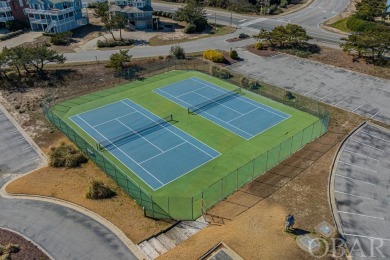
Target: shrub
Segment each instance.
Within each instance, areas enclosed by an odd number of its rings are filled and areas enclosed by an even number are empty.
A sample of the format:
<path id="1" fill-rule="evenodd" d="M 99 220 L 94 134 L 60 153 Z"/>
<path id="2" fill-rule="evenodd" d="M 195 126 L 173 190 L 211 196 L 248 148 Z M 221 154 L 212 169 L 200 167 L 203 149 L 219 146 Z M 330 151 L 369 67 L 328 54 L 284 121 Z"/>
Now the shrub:
<path id="1" fill-rule="evenodd" d="M 256 42 L 255 47 L 255 49 L 259 50 L 263 50 L 264 47 L 262 42 Z"/>
<path id="2" fill-rule="evenodd" d="M 200 32 L 206 29 L 208 25 L 208 23 L 206 19 L 202 17 L 199 18 L 194 21 L 195 28 L 196 27 L 195 31 Z"/>
<path id="3" fill-rule="evenodd" d="M 11 32 L 9 33 L 0 37 L 0 41 L 2 41 L 10 39 L 19 35 L 23 33 L 23 30 L 17 30 L 19 31 Z"/>
<path id="4" fill-rule="evenodd" d="M 185 59 L 185 52 L 183 48 L 178 45 L 174 46 L 171 46 L 170 52 L 170 56 L 171 55 L 177 59 Z"/>
<path id="5" fill-rule="evenodd" d="M 9 253 L 16 253 L 20 251 L 20 246 L 16 244 L 9 244 L 5 246 L 5 250 Z"/>
<path id="6" fill-rule="evenodd" d="M 216 50 L 205 50 L 203 53 L 203 58 L 209 60 L 213 62 L 222 63 L 224 63 L 226 61 L 224 56 L 223 53 L 220 52 Z"/>
<path id="7" fill-rule="evenodd" d="M 67 45 L 72 41 L 72 37 L 73 33 L 70 31 L 66 31 L 68 32 L 59 33 L 55 33 L 55 34 L 51 36 L 50 40 L 52 44 L 57 45 Z"/>
<path id="8" fill-rule="evenodd" d="M 86 195 L 86 198 L 91 199 L 97 200 L 100 199 L 105 199 L 113 197 L 116 195 L 116 192 L 101 181 L 95 180 L 94 180 L 90 182 Z"/>
<path id="9" fill-rule="evenodd" d="M 295 99 L 295 97 L 292 92 L 288 91 L 287 91 L 285 96 L 286 96 L 287 99 L 291 100 Z"/>
<path id="10" fill-rule="evenodd" d="M 190 24 L 187 24 L 185 28 L 183 30 L 184 33 L 192 33 L 196 31 L 196 26 L 194 24 L 188 23 Z"/>
<path id="11" fill-rule="evenodd" d="M 226 69 L 222 68 L 218 66 L 213 65 L 210 69 L 210 74 L 215 77 L 222 79 L 229 79 L 231 76 L 230 72 Z"/>
<path id="12" fill-rule="evenodd" d="M 347 20 L 346 25 L 349 29 L 355 32 L 362 32 L 378 30 L 379 31 L 386 31 L 390 30 L 390 26 L 377 22 L 373 22 L 360 19 L 354 16 L 352 16 Z"/>
<path id="13" fill-rule="evenodd" d="M 97 45 L 97 47 L 102 48 L 112 47 L 121 46 L 129 46 L 133 45 L 135 41 L 131 39 L 127 39 L 129 40 L 117 41 L 112 40 L 106 41 L 98 40 Z"/>
<path id="14" fill-rule="evenodd" d="M 246 77 L 241 77 L 240 79 L 240 83 L 243 88 L 250 90 L 255 90 L 261 87 L 260 83 L 255 80 L 250 79 Z"/>
<path id="15" fill-rule="evenodd" d="M 238 54 L 236 50 L 230 50 L 229 52 L 229 56 L 230 58 L 235 60 L 239 59 L 239 58 Z"/>
<path id="16" fill-rule="evenodd" d="M 49 153 L 49 158 L 50 160 L 49 165 L 53 167 L 77 167 L 81 165 L 83 163 L 87 162 L 87 158 L 82 154 L 80 150 L 76 149 L 73 145 L 69 145 L 64 143 L 61 143 L 60 145 L 56 147 L 52 147 Z"/>
<path id="17" fill-rule="evenodd" d="M 6 22 L 6 26 L 9 31 L 13 32 L 21 30 L 28 29 L 29 27 L 29 23 L 25 21 L 18 20 L 14 20 L 12 21 L 8 21 Z"/>

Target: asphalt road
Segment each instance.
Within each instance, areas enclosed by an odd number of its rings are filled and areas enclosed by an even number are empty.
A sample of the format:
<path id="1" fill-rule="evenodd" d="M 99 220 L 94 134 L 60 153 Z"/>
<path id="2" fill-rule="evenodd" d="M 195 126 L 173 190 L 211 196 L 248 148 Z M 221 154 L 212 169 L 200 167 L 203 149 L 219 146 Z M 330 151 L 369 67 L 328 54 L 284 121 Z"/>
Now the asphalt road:
<path id="1" fill-rule="evenodd" d="M 389 202 L 390 192 L 390 132 L 384 129 L 374 125 L 366 124 L 351 136 L 349 138 L 342 148 L 338 156 L 337 167 L 334 173 L 333 192 L 336 205 L 334 212 L 338 217 L 340 227 L 350 249 L 353 259 L 390 259 L 390 220 L 389 216 L 390 208 Z"/>
<path id="2" fill-rule="evenodd" d="M 326 1 L 320 0 L 314 0 L 309 6 L 296 12 L 287 15 L 267 16 L 258 17 L 250 15 L 235 14 L 226 12 L 207 9 L 207 15 L 209 22 L 214 23 L 216 20 L 218 24 L 232 25 L 244 29 L 253 33 L 255 33 L 262 29 L 272 30 L 275 26 L 283 25 L 290 23 L 298 24 L 304 27 L 307 31 L 309 35 L 319 42 L 339 45 L 341 42 L 340 38 L 344 35 L 342 35 L 330 32 L 323 29 L 320 26 L 323 22 L 340 13 L 345 10 L 349 3 L 349 0 L 330 0 Z M 163 3 L 153 3 L 153 8 L 157 10 L 173 12 L 178 8 L 178 5 L 167 4 Z"/>
<path id="3" fill-rule="evenodd" d="M 326 65 L 316 62 L 287 55 L 281 54 L 270 57 L 261 57 L 246 51 L 240 50 L 239 54 L 244 60 L 228 67 L 238 72 L 260 80 L 312 98 L 354 113 L 386 123 L 390 125 L 390 80 L 377 78 L 340 68 Z"/>
<path id="4" fill-rule="evenodd" d="M 124 243 L 112 232 L 106 227 L 89 217 L 74 210 L 51 203 L 38 201 L 17 199 L 5 199 L 0 194 L 0 227 L 4 227 L 19 232 L 39 245 L 43 248 L 55 259 L 100 259 L 104 260 L 109 259 L 137 259 Z M 10 179 L 9 174 L 19 174 L 26 173 L 35 169 L 44 163 L 45 159 L 40 156 L 40 152 L 35 145 L 0 104 L 0 188 Z"/>

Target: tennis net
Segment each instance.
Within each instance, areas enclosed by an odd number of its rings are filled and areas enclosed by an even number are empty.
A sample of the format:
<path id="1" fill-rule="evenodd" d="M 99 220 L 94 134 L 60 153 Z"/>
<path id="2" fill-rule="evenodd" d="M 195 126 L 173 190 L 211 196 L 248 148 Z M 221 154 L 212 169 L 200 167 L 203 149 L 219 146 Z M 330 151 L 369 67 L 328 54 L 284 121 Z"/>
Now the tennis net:
<path id="1" fill-rule="evenodd" d="M 170 115 L 165 117 L 148 124 L 133 130 L 130 132 L 125 133 L 115 137 L 97 143 L 97 148 L 100 150 L 104 149 L 108 150 L 115 147 L 122 145 L 130 141 L 138 138 L 142 136 L 143 135 L 150 133 L 162 128 L 163 127 L 171 121 L 173 121 L 173 116 L 172 114 Z"/>
<path id="2" fill-rule="evenodd" d="M 199 104 L 189 107 L 188 108 L 188 114 L 192 113 L 196 113 L 198 111 L 203 111 L 211 108 L 229 100 L 241 93 L 241 88 L 239 88 L 232 91 L 226 93 L 217 97 L 213 98 Z"/>

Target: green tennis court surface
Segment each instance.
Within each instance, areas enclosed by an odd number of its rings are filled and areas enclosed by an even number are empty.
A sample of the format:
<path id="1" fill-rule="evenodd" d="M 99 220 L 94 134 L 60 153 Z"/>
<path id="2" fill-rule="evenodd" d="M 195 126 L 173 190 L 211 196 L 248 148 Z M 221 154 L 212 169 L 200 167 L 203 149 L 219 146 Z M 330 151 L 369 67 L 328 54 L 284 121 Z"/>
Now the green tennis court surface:
<path id="1" fill-rule="evenodd" d="M 57 104 L 51 109 L 53 113 L 51 121 L 66 134 L 102 168 L 117 181 L 117 183 L 148 211 L 157 212 L 156 208 L 176 219 L 193 219 L 200 215 L 204 206 L 209 207 L 221 200 L 252 179 L 274 166 L 312 140 L 326 132 L 326 125 L 317 117 L 269 99 L 244 90 L 240 95 L 242 99 L 257 106 L 261 112 L 264 108 L 279 115 L 282 120 L 271 121 L 270 127 L 257 126 L 247 140 L 238 134 L 201 115 L 188 114 L 187 108 L 157 93 L 157 90 L 175 84 L 180 89 L 176 83 L 195 78 L 206 85 L 224 92 L 236 90 L 237 86 L 199 72 L 191 71 L 172 71 L 138 81 L 83 96 Z M 157 162 L 148 166 L 164 185 L 157 184 L 153 187 L 144 175 L 116 156 L 108 149 L 95 150 L 98 143 L 124 133 L 126 127 L 135 130 L 139 128 L 136 118 L 122 119 L 116 124 L 106 124 L 110 120 L 116 119 L 122 115 L 140 111 L 143 113 L 150 112 L 149 117 L 153 114 L 153 121 L 173 114 L 175 123 L 171 126 L 181 132 L 180 137 L 186 137 L 192 145 L 202 143 L 207 153 L 216 152 L 207 160 L 206 155 L 199 156 L 202 162 L 192 162 L 181 160 L 180 151 L 173 157 L 165 157 L 163 151 L 176 147 L 177 138 L 161 142 L 160 138 L 161 130 L 142 133 L 142 138 L 133 138 L 125 143 L 127 149 L 122 149 L 126 157 L 132 155 L 136 157 L 134 150 L 144 146 L 152 145 L 157 153 L 145 155 L 151 151 L 141 148 L 143 155 L 135 161 L 141 163 L 150 158 L 160 157 Z M 113 107 L 114 112 L 85 116 L 87 112 L 125 100 L 134 108 L 125 110 L 120 107 Z M 94 138 L 92 134 L 93 130 L 73 120 L 79 116 L 104 133 L 104 138 Z M 248 126 L 251 121 L 259 123 L 265 114 L 252 112 L 243 125 Z M 171 172 L 175 168 L 183 168 L 180 174 Z M 150 120 L 145 120 L 145 117 L 139 117 L 143 124 L 148 124 Z M 219 107 L 218 114 L 225 110 Z M 270 119 L 269 114 L 262 119 Z M 65 123 L 59 123 L 56 117 Z M 71 136 L 74 131 L 77 138 Z M 102 130 L 99 124 L 105 125 Z M 161 167 L 164 163 L 170 166 Z"/>

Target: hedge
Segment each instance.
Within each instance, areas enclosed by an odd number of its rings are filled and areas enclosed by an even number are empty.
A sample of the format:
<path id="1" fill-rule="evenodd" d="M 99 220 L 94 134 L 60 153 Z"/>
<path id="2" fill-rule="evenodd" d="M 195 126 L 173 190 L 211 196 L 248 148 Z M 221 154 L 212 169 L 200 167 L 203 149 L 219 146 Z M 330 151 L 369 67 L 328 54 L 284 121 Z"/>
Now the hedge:
<path id="1" fill-rule="evenodd" d="M 0 36 L 0 41 L 4 41 L 10 39 L 19 35 L 23 33 L 23 30 L 17 30 L 19 31 L 11 32 L 3 36 Z"/>
<path id="2" fill-rule="evenodd" d="M 374 30 L 379 31 L 386 31 L 386 30 L 390 31 L 390 26 L 384 24 L 379 22 L 373 22 L 360 19 L 355 17 L 356 16 L 352 16 L 347 20 L 346 25 L 349 29 L 355 32 L 359 32 L 374 31 Z"/>
<path id="3" fill-rule="evenodd" d="M 130 40 L 116 41 L 112 40 L 106 41 L 98 40 L 97 45 L 97 47 L 102 48 L 109 47 L 124 46 L 128 46 L 133 45 L 135 41 L 131 39 Z"/>
<path id="4" fill-rule="evenodd" d="M 226 61 L 224 56 L 223 53 L 216 50 L 205 50 L 203 53 L 203 58 L 217 63 L 224 63 Z"/>

